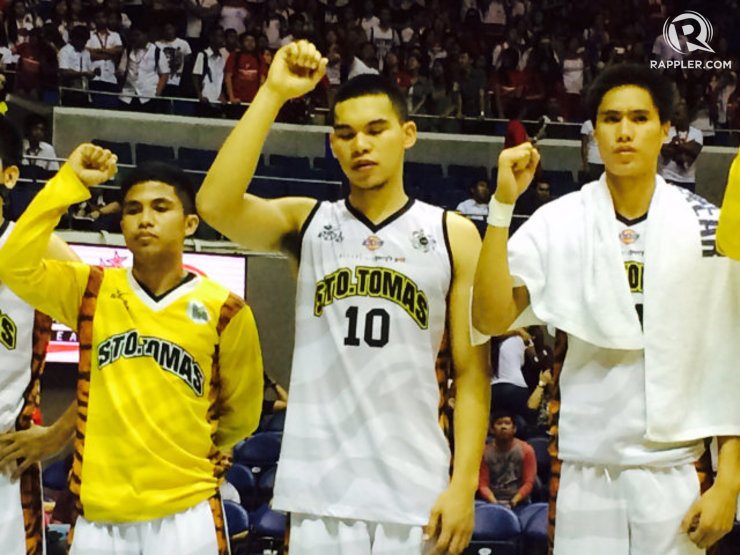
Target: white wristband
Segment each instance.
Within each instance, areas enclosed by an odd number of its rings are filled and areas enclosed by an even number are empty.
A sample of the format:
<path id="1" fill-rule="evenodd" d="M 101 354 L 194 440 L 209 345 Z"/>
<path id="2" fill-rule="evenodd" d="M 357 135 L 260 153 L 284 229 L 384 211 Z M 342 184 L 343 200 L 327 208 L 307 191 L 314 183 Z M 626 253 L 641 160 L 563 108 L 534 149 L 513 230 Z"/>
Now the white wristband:
<path id="1" fill-rule="evenodd" d="M 488 226 L 509 228 L 512 219 L 514 208 L 514 204 L 505 204 L 500 202 L 492 195 L 489 205 L 489 211 L 487 220 Z"/>

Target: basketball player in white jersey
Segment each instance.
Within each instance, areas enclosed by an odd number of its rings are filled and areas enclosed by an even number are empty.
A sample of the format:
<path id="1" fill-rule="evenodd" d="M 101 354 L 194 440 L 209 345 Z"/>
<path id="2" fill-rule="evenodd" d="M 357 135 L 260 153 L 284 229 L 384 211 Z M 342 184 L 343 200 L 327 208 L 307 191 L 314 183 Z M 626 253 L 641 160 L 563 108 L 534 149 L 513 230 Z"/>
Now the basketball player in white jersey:
<path id="1" fill-rule="evenodd" d="M 243 191 L 253 176 L 264 139 L 282 104 L 311 90 L 324 74 L 326 62 L 311 44 L 301 40 L 278 50 L 265 82 L 250 107 L 222 147 L 198 194 L 198 208 L 207 222 L 232 239 L 253 250 L 287 252 L 298 264 L 295 343 L 289 402 L 273 503 L 275 509 L 291 512 L 290 554 L 417 554 L 425 550 L 440 553 L 460 553 L 468 543 L 473 529 L 473 499 L 484 440 L 489 402 L 487 346 L 473 346 L 469 312 L 472 280 L 480 242 L 475 226 L 460 216 L 406 197 L 403 188 L 403 153 L 416 142 L 416 126 L 408 119 L 402 94 L 377 76 L 358 76 L 339 88 L 335 103 L 331 147 L 350 183 L 349 198 L 332 203 L 306 198 L 261 199 Z M 448 320 L 457 391 L 454 421 L 455 448 L 453 475 L 449 478 L 450 450 L 438 423 L 439 393 L 434 364 Z"/>
<path id="2" fill-rule="evenodd" d="M 0 282 L 0 553 L 11 555 L 40 554 L 44 552 L 44 529 L 39 461 L 58 452 L 73 435 L 76 416 L 76 403 L 72 404 L 52 426 L 32 426 L 31 415 L 38 406 L 39 383 L 51 321 L 19 298 L 4 284 Z M 16 185 L 22 153 L 21 141 L 12 125 L 4 118 L 0 117 L 0 247 L 4 244 L 13 227 L 13 223 L 3 217 L 3 210 L 8 191 Z M 57 236 L 53 236 L 46 252 L 46 257 L 64 260 L 79 260 L 73 251 Z"/>
<path id="3" fill-rule="evenodd" d="M 670 126 L 674 100 L 673 85 L 666 77 L 643 66 L 622 64 L 606 68 L 593 83 L 586 99 L 606 172 L 600 178 L 538 210 L 507 242 L 513 204 L 531 182 L 540 154 L 529 142 L 501 151 L 496 188 L 475 280 L 473 316 L 479 330 L 500 335 L 510 326 L 545 322 L 568 333 L 568 348 L 560 377 L 559 455 L 563 462 L 556 505 L 554 555 L 597 553 L 601 555 L 690 555 L 702 553 L 732 528 L 740 482 L 740 422 L 734 414 L 738 395 L 737 364 L 727 350 L 731 345 L 707 347 L 711 335 L 738 326 L 738 298 L 723 294 L 726 284 L 736 282 L 737 271 L 713 249 L 718 209 L 697 195 L 667 184 L 656 172 L 657 158 Z M 694 462 L 704 453 L 704 437 L 719 436 L 720 450 L 716 483 L 701 496 Z M 680 314 L 666 317 L 671 304 L 681 307 Z M 680 351 L 682 343 L 688 345 L 692 356 Z M 730 320 L 717 327 L 717 315 Z M 688 280 L 687 265 L 697 277 Z M 699 319 L 701 330 L 691 327 Z"/>

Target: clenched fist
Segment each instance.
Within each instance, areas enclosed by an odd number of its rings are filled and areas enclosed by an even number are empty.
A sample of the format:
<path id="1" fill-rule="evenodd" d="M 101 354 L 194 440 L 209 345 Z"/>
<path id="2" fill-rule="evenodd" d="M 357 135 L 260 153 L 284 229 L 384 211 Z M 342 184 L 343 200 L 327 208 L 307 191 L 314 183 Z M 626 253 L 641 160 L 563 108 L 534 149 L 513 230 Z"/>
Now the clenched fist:
<path id="1" fill-rule="evenodd" d="M 531 182 L 540 159 L 540 153 L 529 141 L 516 146 L 503 150 L 499 156 L 498 167 L 497 185 L 495 196 L 498 201 L 505 204 L 514 204 L 518 198 Z"/>
<path id="2" fill-rule="evenodd" d="M 286 45 L 279 49 L 275 55 L 269 70 L 265 86 L 275 93 L 284 101 L 301 96 L 313 90 L 325 73 L 327 61 L 312 43 L 304 40 L 300 40 Z"/>
<path id="3" fill-rule="evenodd" d="M 67 163 L 86 187 L 91 187 L 97 185 L 106 181 L 115 175 L 117 168 L 116 164 L 117 158 L 111 151 L 89 143 L 82 143 L 69 156 Z"/>

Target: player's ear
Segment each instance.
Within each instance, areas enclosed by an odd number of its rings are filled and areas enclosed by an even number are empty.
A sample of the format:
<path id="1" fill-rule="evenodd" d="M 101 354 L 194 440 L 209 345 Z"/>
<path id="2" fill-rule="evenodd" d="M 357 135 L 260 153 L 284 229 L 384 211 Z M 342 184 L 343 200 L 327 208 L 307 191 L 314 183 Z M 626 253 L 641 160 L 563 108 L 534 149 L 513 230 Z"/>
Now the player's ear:
<path id="1" fill-rule="evenodd" d="M 19 168 L 14 165 L 12 166 L 8 166 L 3 168 L 2 173 L 2 184 L 9 190 L 13 188 L 16 184 L 18 180 L 19 176 Z"/>
<path id="2" fill-rule="evenodd" d="M 401 124 L 404 137 L 404 149 L 409 149 L 416 143 L 417 137 L 417 128 L 415 122 L 411 120 L 407 120 Z"/>
<path id="3" fill-rule="evenodd" d="M 188 237 L 193 235 L 197 229 L 199 224 L 200 220 L 197 214 L 187 214 L 185 217 L 185 236 Z"/>

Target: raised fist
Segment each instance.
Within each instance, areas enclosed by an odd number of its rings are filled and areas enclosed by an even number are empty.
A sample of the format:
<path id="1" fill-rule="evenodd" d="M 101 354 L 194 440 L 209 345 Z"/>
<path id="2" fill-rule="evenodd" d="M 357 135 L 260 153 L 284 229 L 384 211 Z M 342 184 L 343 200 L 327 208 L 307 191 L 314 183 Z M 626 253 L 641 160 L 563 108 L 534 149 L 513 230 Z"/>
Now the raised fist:
<path id="1" fill-rule="evenodd" d="M 117 168 L 116 164 L 117 158 L 111 151 L 89 143 L 83 143 L 78 146 L 70 155 L 67 162 L 71 168 L 82 182 L 88 188 L 106 181 L 116 174 Z"/>
<path id="2" fill-rule="evenodd" d="M 278 95 L 284 101 L 301 96 L 313 90 L 324 75 L 328 59 L 324 58 L 312 43 L 304 40 L 300 40 L 284 46 L 277 51 L 269 70 L 265 86 Z"/>
<path id="3" fill-rule="evenodd" d="M 497 187 L 495 196 L 498 201 L 507 204 L 514 204 L 523 191 L 527 188 L 532 180 L 540 159 L 540 153 L 529 141 L 510 148 L 503 150 L 499 156 L 498 164 Z"/>

